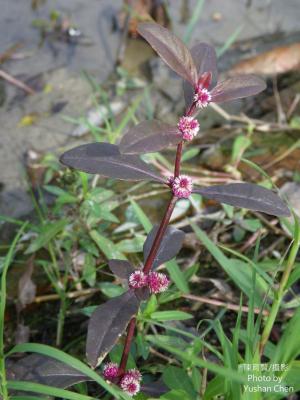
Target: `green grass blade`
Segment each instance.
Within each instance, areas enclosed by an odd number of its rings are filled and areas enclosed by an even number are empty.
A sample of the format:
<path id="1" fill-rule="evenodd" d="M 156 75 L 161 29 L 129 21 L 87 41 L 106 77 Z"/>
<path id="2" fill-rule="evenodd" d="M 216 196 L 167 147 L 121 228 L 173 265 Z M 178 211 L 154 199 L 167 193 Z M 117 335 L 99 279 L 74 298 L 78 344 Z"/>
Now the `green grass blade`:
<path id="1" fill-rule="evenodd" d="M 214 244 L 209 238 L 204 231 L 203 231 L 195 224 L 191 221 L 191 225 L 198 238 L 206 248 L 212 255 L 228 275 L 243 292 L 250 298 L 252 289 L 251 286 L 252 269 L 249 268 L 248 264 L 243 263 L 239 260 L 227 258 L 217 245 Z M 260 276 L 257 280 L 258 283 L 256 289 L 255 304 L 259 307 L 262 303 L 262 295 L 268 290 L 268 286 L 264 280 Z"/>
<path id="2" fill-rule="evenodd" d="M 64 399 L 71 400 L 93 400 L 96 398 L 69 391 L 68 390 L 56 388 L 55 387 L 31 382 L 23 381 L 8 381 L 8 385 L 9 389 L 13 390 L 26 391 L 59 397 Z"/>
<path id="3" fill-rule="evenodd" d="M 131 399 L 123 393 L 118 390 L 114 388 L 109 384 L 100 376 L 93 370 L 85 364 L 79 360 L 69 355 L 62 351 L 52 347 L 46 345 L 33 343 L 26 343 L 24 344 L 16 345 L 6 356 L 16 353 L 23 352 L 30 352 L 42 354 L 49 357 L 56 359 L 68 365 L 86 375 L 96 382 L 102 387 L 107 390 L 110 394 L 114 395 L 118 399 L 122 398 L 127 399 Z"/>
<path id="4" fill-rule="evenodd" d="M 146 233 L 148 233 L 150 232 L 152 228 L 152 224 L 150 220 L 147 215 L 146 215 L 142 209 L 135 200 L 131 199 L 130 198 L 130 202 L 136 215 L 136 216 L 143 227 Z"/>
<path id="5" fill-rule="evenodd" d="M 235 382 L 242 383 L 247 383 L 247 376 L 239 372 L 207 361 L 193 355 L 189 353 L 178 349 L 161 342 L 161 341 L 154 337 L 153 344 L 156 346 L 162 348 L 171 353 L 175 355 L 182 360 L 192 364 L 201 368 L 206 368 L 210 371 L 216 374 L 224 377 Z"/>
<path id="6" fill-rule="evenodd" d="M 190 42 L 193 31 L 194 31 L 195 27 L 198 22 L 203 8 L 204 2 L 204 0 L 199 0 L 196 2 L 196 6 L 194 7 L 192 15 L 187 25 L 186 30 L 183 37 L 183 41 L 187 44 Z"/>
<path id="7" fill-rule="evenodd" d="M 165 264 L 169 274 L 172 280 L 178 289 L 179 290 L 184 293 L 189 293 L 189 288 L 187 280 L 184 274 L 175 260 L 170 260 L 172 261 L 169 261 Z"/>
<path id="8" fill-rule="evenodd" d="M 193 315 L 185 312 L 174 310 L 171 310 L 167 311 L 160 311 L 154 312 L 151 314 L 151 318 L 155 320 L 162 321 L 170 321 L 183 320 L 192 319 L 193 317 Z"/>
<path id="9" fill-rule="evenodd" d="M 236 40 L 241 32 L 243 28 L 243 26 L 239 26 L 228 38 L 222 47 L 218 49 L 217 50 L 216 52 L 218 57 L 221 57 L 230 47 Z"/>
<path id="10" fill-rule="evenodd" d="M 4 400 L 8 399 L 8 396 L 6 384 L 6 372 L 5 368 L 4 347 L 4 325 L 5 319 L 6 297 L 7 293 L 6 286 L 6 281 L 8 269 L 12 262 L 17 244 L 21 236 L 25 229 L 27 222 L 25 222 L 19 230 L 13 241 L 7 254 L 5 258 L 2 272 L 1 281 L 1 287 L 0 318 L 0 367 L 1 387 Z"/>
<path id="11" fill-rule="evenodd" d="M 22 395 L 24 396 L 10 396 L 10 400 L 45 400 L 45 397 L 38 397 L 32 396 L 28 396 Z"/>

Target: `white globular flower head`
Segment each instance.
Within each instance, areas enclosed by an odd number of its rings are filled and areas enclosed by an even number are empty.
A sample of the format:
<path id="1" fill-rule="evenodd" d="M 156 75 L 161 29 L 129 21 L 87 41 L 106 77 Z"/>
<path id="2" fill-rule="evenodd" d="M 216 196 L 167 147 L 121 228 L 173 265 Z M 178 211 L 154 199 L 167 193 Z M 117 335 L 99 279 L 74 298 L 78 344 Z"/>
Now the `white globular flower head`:
<path id="1" fill-rule="evenodd" d="M 191 141 L 197 134 L 199 131 L 200 127 L 199 123 L 195 118 L 188 116 L 185 116 L 181 117 L 178 123 L 178 128 L 181 133 L 183 140 L 187 141 Z"/>
<path id="2" fill-rule="evenodd" d="M 195 104 L 196 102 L 196 107 L 199 108 L 203 108 L 207 107 L 210 102 L 211 102 L 212 98 L 211 94 L 207 89 L 200 86 L 195 90 L 194 99 Z"/>
<path id="3" fill-rule="evenodd" d="M 147 285 L 147 275 L 141 270 L 137 270 L 130 275 L 129 278 L 128 283 L 129 281 L 129 286 L 134 289 L 142 288 L 143 287 Z"/>
<path id="4" fill-rule="evenodd" d="M 180 175 L 182 176 L 179 176 L 174 179 L 171 187 L 172 187 L 173 194 L 178 198 L 187 198 L 191 195 L 193 187 L 192 179 L 189 177 L 184 175 Z"/>
<path id="5" fill-rule="evenodd" d="M 134 376 L 131 375 L 127 373 L 125 373 L 120 382 L 120 386 L 123 391 L 130 396 L 135 396 L 140 390 L 140 384 L 139 380 L 135 379 Z"/>
<path id="6" fill-rule="evenodd" d="M 142 379 L 142 375 L 140 371 L 138 369 L 134 368 L 135 369 L 131 369 L 126 372 L 125 375 L 133 377 L 134 379 L 140 382 Z"/>

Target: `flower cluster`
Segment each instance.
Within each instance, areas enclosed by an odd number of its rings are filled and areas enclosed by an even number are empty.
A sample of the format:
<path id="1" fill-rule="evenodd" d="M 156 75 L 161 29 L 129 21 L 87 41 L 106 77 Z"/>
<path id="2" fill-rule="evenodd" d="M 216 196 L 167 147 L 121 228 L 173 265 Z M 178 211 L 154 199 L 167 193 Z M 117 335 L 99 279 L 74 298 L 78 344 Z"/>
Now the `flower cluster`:
<path id="1" fill-rule="evenodd" d="M 191 178 L 187 176 L 183 175 L 182 175 L 175 178 L 171 176 L 170 178 L 169 176 L 167 183 L 171 188 L 174 195 L 178 198 L 187 198 L 191 195 L 193 188 L 193 183 Z"/>
<path id="2" fill-rule="evenodd" d="M 195 91 L 194 97 L 194 101 L 196 105 L 197 108 L 204 108 L 208 106 L 212 99 L 211 93 L 205 88 L 201 86 L 198 86 Z"/>
<path id="3" fill-rule="evenodd" d="M 196 136 L 199 131 L 200 128 L 199 123 L 195 118 L 188 116 L 184 116 L 180 118 L 180 119 L 177 126 L 182 135 L 182 139 L 186 141 L 190 141 Z"/>
<path id="4" fill-rule="evenodd" d="M 140 390 L 140 383 L 142 379 L 141 372 L 136 369 L 130 369 L 124 373 L 119 382 L 119 385 L 124 392 L 130 396 L 136 395 Z M 110 362 L 105 364 L 103 370 L 103 375 L 106 380 L 111 381 L 118 377 L 119 371 L 118 364 Z"/>
<path id="5" fill-rule="evenodd" d="M 154 271 L 149 272 L 149 274 L 145 274 L 142 270 L 138 270 L 134 272 L 129 276 L 129 287 L 136 289 L 144 287 L 148 287 L 151 293 L 155 294 L 163 292 L 168 288 L 170 282 L 168 278 L 165 274 Z"/>

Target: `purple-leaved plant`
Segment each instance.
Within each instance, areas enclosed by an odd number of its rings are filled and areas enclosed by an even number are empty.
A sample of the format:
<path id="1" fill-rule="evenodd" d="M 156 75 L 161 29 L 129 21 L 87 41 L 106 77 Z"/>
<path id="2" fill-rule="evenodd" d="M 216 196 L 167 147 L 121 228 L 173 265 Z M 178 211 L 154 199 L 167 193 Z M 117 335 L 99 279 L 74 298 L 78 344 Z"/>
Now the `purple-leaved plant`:
<path id="1" fill-rule="evenodd" d="M 127 261 L 121 260 L 109 260 L 109 267 L 116 276 L 127 281 L 129 288 L 127 292 L 102 304 L 95 310 L 90 319 L 88 329 L 86 352 L 89 363 L 94 369 L 101 363 L 127 328 L 127 333 L 120 365 L 109 363 L 104 366 L 103 375 L 106 379 L 117 384 L 129 395 L 135 395 L 140 389 L 141 376 L 138 370 L 125 371 L 134 334 L 137 314 L 141 301 L 145 301 L 151 293 L 159 293 L 167 289 L 169 282 L 168 276 L 154 271 L 158 266 L 175 257 L 181 248 L 184 236 L 183 232 L 168 225 L 176 203 L 179 198 L 189 198 L 192 193 L 198 193 L 207 198 L 231 205 L 267 213 L 276 216 L 289 216 L 289 210 L 279 197 L 271 191 L 251 183 L 233 183 L 208 187 L 201 187 L 194 185 L 191 178 L 180 174 L 182 150 L 185 142 L 193 140 L 199 131 L 200 125 L 196 118 L 199 111 L 213 102 L 218 103 L 254 95 L 265 89 L 265 84 L 263 80 L 253 75 L 240 75 L 217 83 L 216 53 L 213 47 L 204 43 L 197 44 L 190 50 L 174 35 L 166 29 L 155 23 L 141 23 L 137 30 L 149 43 L 167 65 L 183 78 L 183 88 L 186 105 L 186 111 L 175 126 L 158 121 L 143 121 L 125 133 L 118 146 L 107 143 L 95 143 L 82 145 L 64 153 L 60 161 L 67 166 L 78 170 L 111 178 L 136 181 L 143 180 L 152 180 L 169 187 L 171 196 L 160 225 L 154 227 L 148 235 L 144 245 L 144 267 L 138 270 Z M 177 144 L 174 172 L 167 179 L 161 176 L 139 157 L 140 154 L 155 152 Z"/>

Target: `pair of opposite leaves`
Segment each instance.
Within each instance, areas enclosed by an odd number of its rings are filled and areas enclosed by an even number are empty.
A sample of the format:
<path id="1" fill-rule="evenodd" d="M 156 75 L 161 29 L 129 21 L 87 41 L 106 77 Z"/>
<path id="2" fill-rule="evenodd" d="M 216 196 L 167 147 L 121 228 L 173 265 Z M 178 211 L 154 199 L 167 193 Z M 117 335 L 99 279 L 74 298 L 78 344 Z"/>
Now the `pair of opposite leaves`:
<path id="1" fill-rule="evenodd" d="M 160 176 L 146 163 L 140 159 L 139 154 L 159 151 L 169 146 L 178 144 L 182 140 L 181 135 L 177 127 L 158 121 L 144 121 L 134 127 L 124 134 L 118 146 L 107 143 L 93 143 L 77 147 L 64 153 L 61 158 L 61 162 L 67 166 L 89 173 L 102 175 L 106 177 L 127 180 L 151 180 L 166 184 L 166 179 Z M 213 102 L 222 102 L 257 94 L 265 88 L 264 81 L 253 75 L 241 75 L 216 84 L 217 80 L 216 54 L 213 47 L 202 42 L 190 50 L 174 35 L 166 29 L 155 23 L 144 23 L 139 25 L 138 31 L 150 44 L 169 67 L 184 79 L 184 93 L 187 107 L 192 103 L 193 94 L 199 78 L 205 74 L 210 74 L 210 89 Z M 271 191 L 257 185 L 249 183 L 233 183 L 225 185 L 217 185 L 210 187 L 195 187 L 193 192 L 214 200 L 234 206 L 263 212 L 277 216 L 289 216 L 289 210 L 279 197 Z"/>

